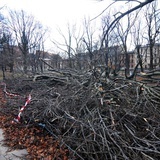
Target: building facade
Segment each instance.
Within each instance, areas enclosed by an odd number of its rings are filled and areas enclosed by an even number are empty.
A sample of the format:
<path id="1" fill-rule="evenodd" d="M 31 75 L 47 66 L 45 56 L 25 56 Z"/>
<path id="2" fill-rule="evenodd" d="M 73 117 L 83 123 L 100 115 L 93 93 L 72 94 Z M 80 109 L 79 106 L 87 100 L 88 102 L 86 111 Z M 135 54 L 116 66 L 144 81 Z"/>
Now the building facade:
<path id="1" fill-rule="evenodd" d="M 150 50 L 150 46 L 148 45 L 142 45 L 144 46 L 139 46 L 139 53 L 142 60 L 142 62 L 144 70 L 149 70 L 150 66 L 150 57 L 151 59 Z M 153 47 L 153 69 L 157 69 L 160 68 L 160 43 L 156 43 Z M 135 53 L 137 53 L 137 49 L 135 49 Z M 138 62 L 138 57 L 136 57 L 136 58 Z"/>

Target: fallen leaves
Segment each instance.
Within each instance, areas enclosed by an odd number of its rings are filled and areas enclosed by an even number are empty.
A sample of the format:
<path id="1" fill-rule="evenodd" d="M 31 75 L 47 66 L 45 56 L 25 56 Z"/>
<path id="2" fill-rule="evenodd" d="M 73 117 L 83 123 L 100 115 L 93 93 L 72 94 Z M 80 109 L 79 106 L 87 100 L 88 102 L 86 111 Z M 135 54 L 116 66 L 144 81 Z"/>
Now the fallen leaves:
<path id="1" fill-rule="evenodd" d="M 2 129 L 3 127 L 4 135 L 5 139 L 4 144 L 8 146 L 12 149 L 22 149 L 26 148 L 28 152 L 27 159 L 35 160 L 39 159 L 48 160 L 54 160 L 52 159 L 61 160 L 68 160 L 68 155 L 69 151 L 64 146 L 60 146 L 60 141 L 56 140 L 51 136 L 44 130 L 38 127 L 32 126 L 25 126 L 20 124 L 13 124 L 10 122 L 14 119 L 12 115 L 6 115 L 1 112 L 0 113 L 0 125 Z M 5 107 L 6 102 L 2 89 L 0 89 L 0 108 Z"/>

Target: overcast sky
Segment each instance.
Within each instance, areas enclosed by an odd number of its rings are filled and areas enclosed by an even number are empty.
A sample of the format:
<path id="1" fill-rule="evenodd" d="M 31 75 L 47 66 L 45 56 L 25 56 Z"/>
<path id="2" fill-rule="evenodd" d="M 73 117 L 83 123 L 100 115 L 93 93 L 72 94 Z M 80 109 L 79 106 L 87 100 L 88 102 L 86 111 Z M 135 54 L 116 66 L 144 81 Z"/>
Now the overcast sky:
<path id="1" fill-rule="evenodd" d="M 83 19 L 85 14 L 85 16 L 91 15 L 89 16 L 93 17 L 95 16 L 99 13 L 109 4 L 113 1 L 111 0 L 104 0 L 103 2 L 99 2 L 96 0 L 0 0 L 0 6 L 4 6 L 8 7 L 12 9 L 22 9 L 32 14 L 43 23 L 49 26 L 56 25 L 63 25 L 69 21 L 75 21 L 78 19 Z"/>
<path id="2" fill-rule="evenodd" d="M 42 24 L 49 27 L 49 28 L 53 29 L 54 33 L 57 28 L 61 28 L 63 30 L 64 27 L 67 26 L 67 23 L 71 24 L 80 23 L 84 20 L 84 17 L 90 17 L 91 19 L 95 17 L 105 9 L 109 4 L 113 2 L 112 0 L 105 0 L 102 2 L 97 1 L 99 0 L 0 0 L 0 7 L 4 6 L 4 8 L 14 9 L 19 10 L 24 9 L 27 13 L 31 14 L 30 13 L 34 15 L 37 20 L 41 21 Z"/>
<path id="3" fill-rule="evenodd" d="M 104 0 L 100 2 L 101 1 L 95 0 L 0 0 L 0 7 L 4 6 L 4 8 L 14 9 L 19 10 L 24 9 L 27 13 L 31 14 L 44 25 L 52 29 L 53 30 L 51 35 L 53 34 L 55 37 L 57 28 L 58 28 L 62 29 L 67 27 L 67 22 L 71 25 L 77 23 L 82 23 L 82 22 L 86 16 L 86 18 L 90 17 L 90 19 L 94 18 L 95 17 L 101 13 L 109 4 L 113 3 L 113 1 L 111 0 Z M 114 8 L 117 9 L 120 5 L 122 10 L 123 6 L 125 9 L 125 5 L 122 4 L 127 2 L 116 2 L 116 4 L 112 6 L 113 10 Z M 98 20 L 98 17 L 95 21 L 95 28 L 98 24 L 97 21 L 100 22 L 100 16 Z M 120 11 L 119 8 L 118 11 Z"/>

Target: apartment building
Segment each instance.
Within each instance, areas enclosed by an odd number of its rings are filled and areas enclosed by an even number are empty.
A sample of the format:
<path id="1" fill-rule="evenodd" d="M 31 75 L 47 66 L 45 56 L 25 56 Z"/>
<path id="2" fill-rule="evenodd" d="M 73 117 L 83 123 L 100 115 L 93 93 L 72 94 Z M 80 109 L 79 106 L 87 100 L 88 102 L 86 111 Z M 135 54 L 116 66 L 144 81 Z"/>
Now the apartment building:
<path id="1" fill-rule="evenodd" d="M 118 70 L 124 68 L 125 66 L 125 56 L 123 47 L 118 45 L 114 45 L 116 46 L 107 47 L 109 48 L 104 48 L 100 50 L 95 50 L 92 54 L 93 57 L 92 58 L 93 63 L 92 64 L 97 66 L 102 65 L 107 65 L 109 68 Z M 84 69 L 88 68 L 89 64 L 90 64 L 90 60 L 89 53 L 78 53 L 75 57 L 76 65 L 81 66 L 78 68 Z M 136 63 L 135 55 L 134 51 L 131 51 L 127 53 L 129 58 L 129 67 L 132 71 Z"/>
<path id="2" fill-rule="evenodd" d="M 149 67 L 150 63 L 150 46 L 148 45 L 142 45 L 144 46 L 139 46 L 139 52 L 142 59 L 143 64 L 143 68 L 146 70 L 148 70 L 150 66 Z M 160 68 L 160 43 L 156 43 L 153 47 L 153 68 L 156 69 Z M 137 53 L 137 49 L 135 49 L 135 53 Z M 138 58 L 136 55 L 136 59 L 138 62 Z"/>
<path id="3" fill-rule="evenodd" d="M 123 50 L 121 46 L 113 46 L 108 48 L 108 64 L 114 68 L 121 69 L 123 69 L 125 66 L 125 55 Z M 144 70 L 149 70 L 150 66 L 150 46 L 148 45 L 140 45 L 139 47 L 139 51 L 140 57 L 142 60 Z M 160 43 L 156 43 L 153 47 L 153 69 L 159 69 L 160 67 Z M 127 52 L 129 60 L 129 67 L 130 71 L 132 71 L 136 65 L 138 61 L 138 59 L 137 46 L 133 51 L 129 51 Z M 107 55 L 107 52 L 106 53 Z"/>
<path id="4" fill-rule="evenodd" d="M 109 47 L 108 52 L 108 60 L 109 64 L 108 62 L 109 66 L 111 66 L 113 68 L 118 70 L 121 69 L 125 68 L 125 54 L 124 50 L 122 46 L 111 46 L 113 47 Z M 129 69 L 132 70 L 134 69 L 132 68 L 134 68 L 136 64 L 135 53 L 134 51 L 129 51 L 127 52 L 128 56 L 129 64 Z"/>

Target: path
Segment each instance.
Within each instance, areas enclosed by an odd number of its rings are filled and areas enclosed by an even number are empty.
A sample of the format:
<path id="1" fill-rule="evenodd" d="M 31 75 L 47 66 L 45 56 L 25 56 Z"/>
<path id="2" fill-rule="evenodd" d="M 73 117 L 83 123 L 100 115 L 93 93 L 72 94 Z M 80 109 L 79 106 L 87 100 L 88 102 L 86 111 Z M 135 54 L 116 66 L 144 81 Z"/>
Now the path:
<path id="1" fill-rule="evenodd" d="M 3 131 L 4 130 L 0 129 L 0 160 L 22 160 L 26 158 L 22 158 L 27 154 L 27 152 L 24 148 L 23 150 L 19 150 L 9 151 L 9 148 L 5 146 L 3 146 L 3 139 L 4 141 Z"/>
<path id="2" fill-rule="evenodd" d="M 3 145 L 4 136 L 3 135 L 3 130 L 1 129 L 1 125 L 0 128 L 0 160 L 22 160 L 26 159 L 24 158 L 27 153 L 27 151 L 25 149 L 21 150 L 15 150 L 9 151 L 10 148 L 6 146 Z M 1 88 L 0 89 L 0 107 L 2 106 L 4 101 L 3 92 Z"/>

